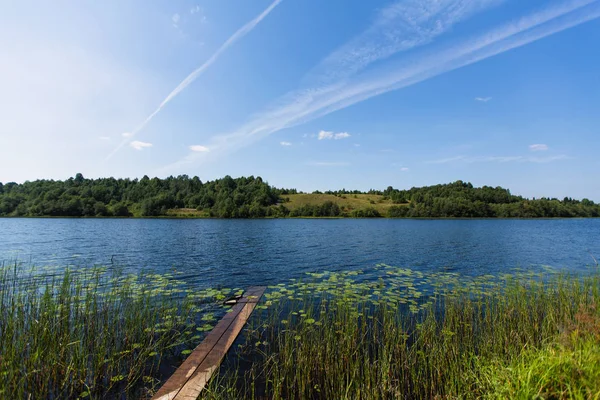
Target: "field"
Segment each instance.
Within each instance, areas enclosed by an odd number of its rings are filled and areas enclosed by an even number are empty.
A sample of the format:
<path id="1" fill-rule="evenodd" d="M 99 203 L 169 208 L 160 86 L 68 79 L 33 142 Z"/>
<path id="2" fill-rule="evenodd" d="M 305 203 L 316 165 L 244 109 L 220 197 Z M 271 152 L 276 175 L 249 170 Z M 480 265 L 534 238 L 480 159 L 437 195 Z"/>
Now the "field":
<path id="1" fill-rule="evenodd" d="M 182 208 L 180 209 L 172 209 L 168 210 L 166 215 L 167 217 L 188 218 L 207 218 L 211 216 L 205 211 L 193 209 L 194 208 Z"/>
<path id="2" fill-rule="evenodd" d="M 383 217 L 387 217 L 389 208 L 393 206 L 406 206 L 409 204 L 394 204 L 390 199 L 386 199 L 381 195 L 359 194 L 336 195 L 326 194 L 290 194 L 282 196 L 283 201 L 279 204 L 287 208 L 291 212 L 305 206 L 320 206 L 328 202 L 336 204 L 340 209 L 342 215 L 345 214 L 349 215 L 354 211 L 359 210 L 374 209 Z M 169 209 L 165 216 L 177 218 L 210 218 L 209 212 L 205 210 L 198 210 L 190 208 Z M 276 210 L 278 206 L 271 206 L 271 210 Z"/>
<path id="3" fill-rule="evenodd" d="M 299 207 L 306 205 L 319 205 L 329 201 L 336 204 L 345 212 L 350 212 L 354 210 L 359 210 L 369 208 L 375 208 L 382 216 L 386 216 L 389 208 L 395 205 L 391 200 L 385 200 L 383 196 L 379 195 L 361 194 L 350 194 L 337 196 L 326 194 L 292 194 L 282 196 L 285 200 L 290 199 L 282 204 L 291 211 Z"/>

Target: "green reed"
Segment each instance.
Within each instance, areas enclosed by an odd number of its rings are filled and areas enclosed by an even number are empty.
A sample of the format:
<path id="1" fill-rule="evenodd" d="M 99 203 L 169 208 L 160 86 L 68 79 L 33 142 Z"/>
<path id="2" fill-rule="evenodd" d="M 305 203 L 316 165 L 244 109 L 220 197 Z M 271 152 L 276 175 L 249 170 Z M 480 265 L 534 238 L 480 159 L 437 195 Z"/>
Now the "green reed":
<path id="1" fill-rule="evenodd" d="M 213 290 L 193 291 L 177 278 L 177 273 L 159 275 L 155 274 L 127 275 L 102 268 L 66 270 L 57 276 L 49 276 L 36 271 L 25 271 L 16 264 L 0 268 L 0 398 L 62 399 L 83 398 L 141 398 L 151 395 L 163 379 L 162 372 L 172 364 L 180 363 L 183 356 L 202 339 L 203 333 L 212 329 L 215 313 L 221 312 L 216 303 L 232 290 Z"/>
<path id="2" fill-rule="evenodd" d="M 354 275 L 362 273 L 314 274 L 314 280 L 271 287 L 245 335 L 245 339 L 227 359 L 219 376 L 209 386 L 203 398 L 341 399 L 520 398 L 600 398 L 600 275 L 596 273 L 585 277 L 575 277 L 552 273 L 538 274 L 517 273 L 510 275 L 469 278 L 450 273 L 423 274 L 405 269 L 379 266 L 380 280 L 360 283 Z"/>

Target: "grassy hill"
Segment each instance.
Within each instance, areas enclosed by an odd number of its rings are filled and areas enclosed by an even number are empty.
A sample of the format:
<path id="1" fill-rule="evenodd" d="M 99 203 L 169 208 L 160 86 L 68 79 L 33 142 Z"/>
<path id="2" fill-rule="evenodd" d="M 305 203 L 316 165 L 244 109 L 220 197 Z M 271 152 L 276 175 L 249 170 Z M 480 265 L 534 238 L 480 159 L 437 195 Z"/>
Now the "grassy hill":
<path id="1" fill-rule="evenodd" d="M 310 205 L 320 205 L 326 202 L 331 202 L 338 205 L 342 211 L 350 213 L 355 210 L 361 210 L 369 208 L 373 208 L 378 211 L 381 215 L 387 215 L 389 207 L 396 205 L 389 198 L 385 200 L 383 195 L 365 194 L 347 194 L 343 195 L 321 194 L 292 194 L 281 196 L 286 201 L 282 204 L 291 211 L 303 206 Z"/>

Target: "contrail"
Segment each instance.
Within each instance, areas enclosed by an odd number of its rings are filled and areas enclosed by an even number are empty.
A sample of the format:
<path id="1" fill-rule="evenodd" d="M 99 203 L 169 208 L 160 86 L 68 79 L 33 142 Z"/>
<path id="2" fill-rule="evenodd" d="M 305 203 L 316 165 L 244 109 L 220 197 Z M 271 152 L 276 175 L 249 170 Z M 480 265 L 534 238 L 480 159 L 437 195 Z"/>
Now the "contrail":
<path id="1" fill-rule="evenodd" d="M 239 29 L 224 43 L 218 49 L 209 59 L 198 68 L 188 75 L 161 103 L 154 112 L 147 117 L 144 122 L 134 129 L 128 137 L 124 140 L 106 157 L 105 161 L 110 159 L 114 155 L 151 121 L 162 109 L 169 102 L 192 83 L 226 51 L 231 46 L 250 32 L 279 4 L 284 0 L 274 0 L 262 13 L 252 20 L 247 23 Z"/>
<path id="2" fill-rule="evenodd" d="M 232 151 L 248 144 L 253 141 L 289 127 L 295 126 L 387 92 L 400 89 L 427 80 L 444 73 L 461 68 L 541 39 L 600 17 L 600 0 L 573 0 L 538 12 L 500 26 L 474 38 L 464 40 L 458 44 L 437 46 L 403 60 L 377 68 L 350 81 L 345 81 L 322 87 L 315 87 L 286 96 L 284 103 L 253 120 L 232 133 L 213 137 L 209 147 L 222 153 Z M 194 161 L 201 155 L 204 159 L 217 156 L 216 151 L 209 154 L 191 153 L 179 161 L 162 169 L 177 168 Z"/>

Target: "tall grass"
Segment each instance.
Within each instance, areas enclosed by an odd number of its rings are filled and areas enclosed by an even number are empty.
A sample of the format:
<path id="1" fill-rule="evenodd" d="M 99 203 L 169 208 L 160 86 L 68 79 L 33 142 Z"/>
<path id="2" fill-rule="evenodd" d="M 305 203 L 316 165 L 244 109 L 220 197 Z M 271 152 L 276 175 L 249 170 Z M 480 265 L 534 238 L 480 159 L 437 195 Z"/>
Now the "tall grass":
<path id="1" fill-rule="evenodd" d="M 409 270 L 382 266 L 383 279 L 370 283 L 360 283 L 348 274 L 317 275 L 318 281 L 271 288 L 266 301 L 236 352 L 229 355 L 220 375 L 205 392 L 204 398 L 343 399 L 557 398 L 600 399 L 600 274 L 585 277 L 521 274 L 469 279 L 453 274 L 423 275 Z"/>
<path id="2" fill-rule="evenodd" d="M 211 313 L 217 300 L 225 296 L 224 292 L 211 290 L 192 292 L 172 274 L 160 275 L 124 275 L 100 268 L 73 270 L 66 269 L 60 276 L 47 276 L 13 265 L 0 268 L 0 398 L 48 399 L 97 398 L 141 398 L 153 393 L 165 372 L 170 373 L 170 364 L 178 364 L 185 353 L 202 339 L 202 332 L 210 330 L 215 316 Z"/>

